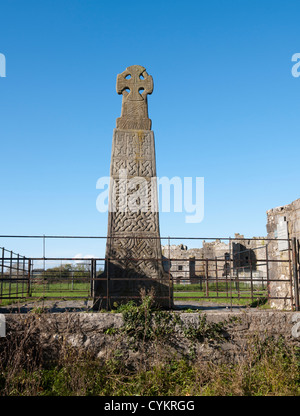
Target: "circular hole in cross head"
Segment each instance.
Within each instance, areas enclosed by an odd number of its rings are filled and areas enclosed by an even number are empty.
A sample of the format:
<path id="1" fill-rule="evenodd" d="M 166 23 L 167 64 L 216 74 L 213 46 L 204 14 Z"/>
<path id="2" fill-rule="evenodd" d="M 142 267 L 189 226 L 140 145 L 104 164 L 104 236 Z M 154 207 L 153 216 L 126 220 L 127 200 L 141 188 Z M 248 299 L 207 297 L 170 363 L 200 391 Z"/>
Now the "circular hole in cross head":
<path id="1" fill-rule="evenodd" d="M 139 92 L 141 95 L 144 91 L 144 88 L 142 87 L 140 89 L 139 87 Z"/>
<path id="2" fill-rule="evenodd" d="M 139 78 L 143 80 L 144 78 L 143 74 L 140 74 Z"/>
<path id="3" fill-rule="evenodd" d="M 129 74 L 125 76 L 125 79 L 130 79 L 131 77 L 131 75 Z"/>
<path id="4" fill-rule="evenodd" d="M 125 91 L 128 93 L 130 93 L 130 89 L 129 88 L 125 88 Z"/>

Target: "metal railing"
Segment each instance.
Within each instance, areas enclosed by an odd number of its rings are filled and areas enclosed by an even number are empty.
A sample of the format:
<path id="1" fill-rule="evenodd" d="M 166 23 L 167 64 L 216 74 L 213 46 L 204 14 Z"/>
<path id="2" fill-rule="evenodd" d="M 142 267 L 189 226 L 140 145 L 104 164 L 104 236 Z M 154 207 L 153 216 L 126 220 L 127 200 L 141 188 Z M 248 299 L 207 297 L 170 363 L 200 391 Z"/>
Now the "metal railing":
<path id="1" fill-rule="evenodd" d="M 17 299 L 29 297 L 30 289 L 31 261 L 32 260 L 8 250 L 3 247 L 0 250 L 1 255 L 0 262 L 0 302 L 4 299 Z"/>
<path id="2" fill-rule="evenodd" d="M 107 287 L 106 299 L 115 298 L 114 294 L 110 292 L 110 285 L 113 280 L 119 280 L 108 275 L 99 277 L 108 263 L 112 261 L 138 263 L 149 261 L 154 262 L 163 262 L 165 270 L 169 277 L 169 298 L 177 304 L 182 303 L 209 301 L 226 304 L 231 308 L 235 305 L 249 305 L 259 304 L 265 301 L 280 300 L 289 301 L 292 310 L 299 310 L 299 248 L 295 239 L 288 239 L 289 250 L 285 253 L 285 258 L 271 258 L 268 246 L 279 240 L 275 239 L 264 239 L 264 245 L 243 250 L 239 248 L 238 243 L 255 240 L 247 238 L 210 238 L 166 237 L 160 238 L 168 240 L 168 248 L 172 240 L 209 240 L 228 241 L 228 251 L 221 256 L 185 257 L 172 256 L 170 250 L 166 250 L 163 258 L 111 258 L 99 257 L 95 258 L 79 257 L 46 257 L 45 246 L 45 240 L 59 238 L 66 239 L 70 238 L 103 239 L 108 237 L 75 236 L 0 236 L 4 238 L 41 238 L 43 243 L 43 256 L 35 257 L 25 257 L 3 248 L 0 267 L 0 302 L 5 303 L 23 299 L 90 300 L 91 304 L 98 298 L 95 288 L 99 280 L 105 280 Z M 285 292 L 282 296 L 272 290 L 272 285 L 279 282 L 285 287 Z M 284 277 L 278 278 L 275 272 L 280 266 L 285 272 Z M 135 281 L 149 280 L 149 278 L 140 276 Z M 130 238 L 144 238 L 142 237 L 126 237 Z M 128 299 L 135 297 L 129 295 Z M 120 302 L 125 300 L 120 298 Z"/>

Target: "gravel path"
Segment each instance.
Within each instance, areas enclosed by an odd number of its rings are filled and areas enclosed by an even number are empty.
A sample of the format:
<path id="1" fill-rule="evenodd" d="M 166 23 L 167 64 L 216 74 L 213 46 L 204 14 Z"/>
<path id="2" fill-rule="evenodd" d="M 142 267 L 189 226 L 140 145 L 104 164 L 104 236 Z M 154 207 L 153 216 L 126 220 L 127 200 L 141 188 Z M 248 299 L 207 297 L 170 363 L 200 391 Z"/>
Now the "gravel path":
<path id="1" fill-rule="evenodd" d="M 43 310 L 49 312 L 78 312 L 91 311 L 92 305 L 92 301 L 80 299 L 80 300 L 41 300 L 33 302 L 28 302 L 18 303 L 2 307 L 0 306 L 0 313 L 26 313 L 32 311 L 38 312 Z M 245 308 L 244 306 L 232 305 L 232 309 L 229 302 L 223 304 L 202 300 L 198 302 L 187 300 L 174 300 L 174 310 L 183 310 L 188 309 L 195 310 L 200 310 L 219 311 L 223 310 L 230 311 L 230 310 L 237 311 Z"/>

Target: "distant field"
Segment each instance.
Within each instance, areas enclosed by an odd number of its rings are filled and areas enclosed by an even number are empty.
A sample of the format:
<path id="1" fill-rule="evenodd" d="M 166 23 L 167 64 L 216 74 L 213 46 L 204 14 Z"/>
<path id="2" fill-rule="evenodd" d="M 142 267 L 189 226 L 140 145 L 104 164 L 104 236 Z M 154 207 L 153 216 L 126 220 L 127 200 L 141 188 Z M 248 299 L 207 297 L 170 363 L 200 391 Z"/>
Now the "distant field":
<path id="1" fill-rule="evenodd" d="M 66 298 L 85 298 L 89 297 L 90 293 L 90 282 L 83 283 L 71 282 L 67 282 L 65 283 L 54 283 L 32 284 L 31 287 L 30 297 L 27 296 L 27 287 L 25 286 L 23 291 L 21 285 L 11 284 L 9 287 L 9 283 L 3 283 L 2 293 L 5 299 L 0 300 L 0 305 L 4 306 L 15 302 L 19 299 L 36 298 L 53 298 L 57 297 Z"/>
<path id="2" fill-rule="evenodd" d="M 173 294 L 174 298 L 178 300 L 181 298 L 188 300 L 195 301 L 200 300 L 198 301 L 209 300 L 210 302 L 221 303 L 231 303 L 235 305 L 244 305 L 259 304 L 263 303 L 267 296 L 267 290 L 261 286 L 254 286 L 251 294 L 251 287 L 245 284 L 239 283 L 238 287 L 233 281 L 230 287 L 230 283 L 219 283 L 218 286 L 214 283 L 209 283 L 206 292 L 206 286 L 202 282 L 202 288 L 200 284 L 184 285 L 174 285 L 174 290 Z"/>
<path id="3" fill-rule="evenodd" d="M 173 294 L 175 299 L 179 300 L 181 298 L 188 300 L 198 301 L 208 300 L 217 303 L 230 303 L 232 297 L 232 304 L 239 305 L 246 305 L 264 299 L 267 294 L 265 288 L 259 287 L 254 287 L 252 299 L 251 296 L 251 291 L 249 286 L 240 284 L 238 292 L 234 283 L 228 284 L 222 283 L 217 286 L 213 283 L 208 284 L 208 293 L 204 284 L 201 289 L 199 284 L 187 285 L 174 285 L 174 290 Z M 35 283 L 31 285 L 31 291 L 30 298 L 86 298 L 90 297 L 90 282 L 70 282 L 56 282 L 50 283 L 44 282 L 40 284 Z M 28 298 L 27 293 L 27 288 L 26 284 L 11 284 L 7 282 L 2 283 L 2 295 L 7 298 L 0 300 L 0 304 L 3 306 L 13 303 L 19 300 Z"/>

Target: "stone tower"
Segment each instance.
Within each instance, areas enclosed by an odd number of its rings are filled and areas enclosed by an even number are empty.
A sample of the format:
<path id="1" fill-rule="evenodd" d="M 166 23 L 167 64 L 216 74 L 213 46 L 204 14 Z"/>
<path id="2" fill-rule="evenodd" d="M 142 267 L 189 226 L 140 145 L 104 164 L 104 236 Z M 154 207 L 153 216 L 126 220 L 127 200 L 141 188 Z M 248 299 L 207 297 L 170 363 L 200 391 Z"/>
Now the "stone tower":
<path id="1" fill-rule="evenodd" d="M 129 67 L 122 73 L 117 76 L 117 93 L 123 96 L 121 116 L 117 120 L 113 135 L 110 176 L 108 226 L 105 269 L 95 282 L 94 299 L 94 309 L 106 308 L 110 309 L 114 302 L 124 303 L 131 299 L 139 302 L 143 290 L 147 293 L 152 290 L 157 306 L 164 308 L 172 307 L 172 291 L 169 274 L 163 268 L 157 202 L 156 168 L 154 136 L 148 114 L 147 95 L 153 92 L 153 79 L 142 66 L 135 65 Z"/>

